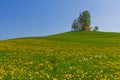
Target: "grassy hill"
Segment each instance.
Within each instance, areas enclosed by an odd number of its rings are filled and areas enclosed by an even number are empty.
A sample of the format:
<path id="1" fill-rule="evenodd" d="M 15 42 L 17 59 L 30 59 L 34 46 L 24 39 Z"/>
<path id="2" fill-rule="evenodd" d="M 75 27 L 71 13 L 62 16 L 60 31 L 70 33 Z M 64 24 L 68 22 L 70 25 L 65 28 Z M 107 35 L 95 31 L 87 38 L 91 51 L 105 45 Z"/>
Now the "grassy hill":
<path id="1" fill-rule="evenodd" d="M 120 33 L 102 32 L 67 32 L 65 33 L 57 34 L 48 36 L 40 37 L 34 37 L 20 38 L 8 40 L 0 41 L 0 79 L 7 80 L 120 80 Z"/>

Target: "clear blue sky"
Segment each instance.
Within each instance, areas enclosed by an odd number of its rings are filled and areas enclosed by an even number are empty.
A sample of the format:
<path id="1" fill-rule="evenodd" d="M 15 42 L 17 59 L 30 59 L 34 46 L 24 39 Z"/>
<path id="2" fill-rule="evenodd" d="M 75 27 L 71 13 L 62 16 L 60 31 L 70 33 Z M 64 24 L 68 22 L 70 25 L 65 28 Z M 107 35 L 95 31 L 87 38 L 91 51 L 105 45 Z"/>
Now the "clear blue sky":
<path id="1" fill-rule="evenodd" d="M 91 25 L 92 27 L 97 26 L 99 26 L 99 30 L 102 31 L 116 32 L 120 32 L 120 0 L 0 0 L 0 39 L 6 39 L 19 37 L 36 36 L 41 36 L 59 33 L 69 31 L 71 30 L 71 25 L 74 19 L 78 17 L 80 12 L 86 10 L 88 10 L 91 14 Z"/>

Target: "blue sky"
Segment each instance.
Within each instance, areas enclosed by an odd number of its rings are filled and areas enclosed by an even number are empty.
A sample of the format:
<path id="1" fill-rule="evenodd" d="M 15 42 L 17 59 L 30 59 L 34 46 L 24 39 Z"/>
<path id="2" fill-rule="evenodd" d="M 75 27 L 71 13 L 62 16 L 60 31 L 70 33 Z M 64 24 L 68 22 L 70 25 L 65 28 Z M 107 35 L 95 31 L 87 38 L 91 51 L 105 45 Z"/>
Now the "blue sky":
<path id="1" fill-rule="evenodd" d="M 87 10 L 91 13 L 91 27 L 98 26 L 100 31 L 115 32 L 120 32 L 120 4 L 119 6 L 120 0 L 0 0 L 0 39 L 5 39 L 21 37 L 36 36 L 42 36 L 54 34 L 63 32 L 70 31 L 71 29 L 71 25 L 74 19 L 78 17 L 80 12 Z"/>

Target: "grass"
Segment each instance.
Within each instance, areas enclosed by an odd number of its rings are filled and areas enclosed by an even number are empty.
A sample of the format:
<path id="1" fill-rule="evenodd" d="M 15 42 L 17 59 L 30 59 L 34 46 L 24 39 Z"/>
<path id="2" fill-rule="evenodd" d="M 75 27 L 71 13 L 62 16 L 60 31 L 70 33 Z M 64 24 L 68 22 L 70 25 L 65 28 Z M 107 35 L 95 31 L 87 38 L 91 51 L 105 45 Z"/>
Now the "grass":
<path id="1" fill-rule="evenodd" d="M 35 37 L 21 38 L 8 40 L 0 41 L 0 80 L 120 80 L 120 33 L 100 32 L 65 32 L 67 33 L 63 33 L 49 36 L 41 37 Z"/>

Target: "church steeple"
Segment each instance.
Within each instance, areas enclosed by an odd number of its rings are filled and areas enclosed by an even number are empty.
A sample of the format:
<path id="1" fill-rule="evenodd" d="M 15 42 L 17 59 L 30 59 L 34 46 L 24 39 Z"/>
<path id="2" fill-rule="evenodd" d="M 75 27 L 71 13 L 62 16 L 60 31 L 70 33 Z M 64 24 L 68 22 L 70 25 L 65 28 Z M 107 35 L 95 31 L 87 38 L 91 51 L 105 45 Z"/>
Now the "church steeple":
<path id="1" fill-rule="evenodd" d="M 82 16 L 82 14 L 80 10 L 79 18 L 83 17 Z"/>
<path id="2" fill-rule="evenodd" d="M 80 12 L 80 17 L 82 17 L 82 14 Z"/>
<path id="3" fill-rule="evenodd" d="M 82 19 L 82 13 L 80 13 L 78 18 L 80 19 L 78 20 Z"/>

